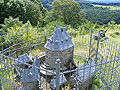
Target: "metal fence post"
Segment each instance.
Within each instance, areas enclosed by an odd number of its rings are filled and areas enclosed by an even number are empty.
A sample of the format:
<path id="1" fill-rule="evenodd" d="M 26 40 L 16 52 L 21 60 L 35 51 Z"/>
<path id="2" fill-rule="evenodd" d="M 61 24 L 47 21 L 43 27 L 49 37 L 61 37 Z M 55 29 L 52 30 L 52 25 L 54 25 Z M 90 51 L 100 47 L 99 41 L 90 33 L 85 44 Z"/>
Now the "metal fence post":
<path id="1" fill-rule="evenodd" d="M 119 85 L 118 90 L 120 90 L 120 82 Z"/>
<path id="2" fill-rule="evenodd" d="M 0 90 L 2 90 L 1 78 L 0 81 Z"/>
<path id="3" fill-rule="evenodd" d="M 60 90 L 60 85 L 59 87 L 60 83 L 60 59 L 57 59 L 56 62 L 56 90 Z"/>
<path id="4" fill-rule="evenodd" d="M 88 61 L 90 59 L 91 49 L 91 45 L 92 39 L 93 27 L 91 27 L 90 39 L 90 43 L 89 50 L 89 56 Z"/>
<path id="5" fill-rule="evenodd" d="M 28 25 L 26 25 L 27 35 L 27 52 L 29 56 L 29 45 L 28 34 Z"/>
<path id="6" fill-rule="evenodd" d="M 97 44 L 96 55 L 96 59 L 95 57 L 96 60 L 95 63 L 97 63 L 98 55 L 99 44 L 100 36 L 100 29 L 98 33 Z"/>
<path id="7" fill-rule="evenodd" d="M 98 33 L 97 44 L 96 53 L 95 60 L 95 64 L 97 64 L 98 56 L 99 43 L 100 37 L 100 29 Z M 95 66 L 95 69 L 93 81 L 92 90 L 93 90 L 94 86 L 94 85 L 95 81 L 94 83 L 95 77 L 95 76 L 97 68 L 96 67 L 98 66 Z"/>

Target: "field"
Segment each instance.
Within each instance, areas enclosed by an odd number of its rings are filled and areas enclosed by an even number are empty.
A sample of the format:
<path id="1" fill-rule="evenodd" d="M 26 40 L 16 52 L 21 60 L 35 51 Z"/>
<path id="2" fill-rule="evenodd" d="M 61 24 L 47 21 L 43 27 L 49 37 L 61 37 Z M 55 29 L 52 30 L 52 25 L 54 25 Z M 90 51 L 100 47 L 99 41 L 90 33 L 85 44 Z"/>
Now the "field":
<path id="1" fill-rule="evenodd" d="M 108 31 L 106 35 L 111 39 L 117 44 L 120 45 L 120 38 L 119 40 L 120 36 L 120 30 L 115 31 L 117 30 L 110 30 L 112 31 Z"/>
<path id="2" fill-rule="evenodd" d="M 110 6 L 98 5 L 90 4 L 94 6 L 94 7 L 98 7 L 107 8 L 111 10 L 120 10 L 120 7 L 118 6 Z"/>

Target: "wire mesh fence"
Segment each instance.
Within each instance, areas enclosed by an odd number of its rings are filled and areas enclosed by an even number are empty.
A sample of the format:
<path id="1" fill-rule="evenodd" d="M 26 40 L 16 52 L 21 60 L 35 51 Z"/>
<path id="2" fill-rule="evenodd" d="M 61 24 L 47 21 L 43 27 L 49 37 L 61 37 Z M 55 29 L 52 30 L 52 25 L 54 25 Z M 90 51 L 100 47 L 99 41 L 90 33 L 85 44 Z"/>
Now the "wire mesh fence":
<path id="1" fill-rule="evenodd" d="M 1 54 L 0 55 L 0 72 L 1 86 L 3 90 L 16 90 L 20 89 L 29 90 L 50 90 L 48 89 L 55 90 L 53 89 L 62 90 L 86 90 L 84 89 L 91 90 L 119 90 L 120 86 L 119 84 L 120 80 L 119 74 L 120 76 L 119 68 L 120 62 L 119 64 L 120 58 L 120 46 L 114 43 L 113 42 L 113 41 L 108 38 L 106 39 L 102 37 L 101 38 L 100 32 L 99 30 L 97 38 L 96 37 L 94 31 L 91 26 L 91 31 L 83 30 L 79 30 L 66 27 L 65 29 L 66 29 L 68 33 L 71 37 L 74 43 L 73 61 L 69 62 L 66 66 L 61 65 L 61 60 L 57 60 L 52 64 L 52 68 L 49 70 L 47 65 L 44 69 L 42 64 L 43 64 L 45 60 L 45 53 L 46 49 L 44 47 L 45 43 L 47 42 L 49 37 L 53 34 L 55 27 L 43 28 L 35 30 L 31 30 L 26 26 L 25 32 L 24 30 L 16 30 L 16 32 L 5 35 L 0 36 L 0 37 L 2 41 L 0 45 Z"/>

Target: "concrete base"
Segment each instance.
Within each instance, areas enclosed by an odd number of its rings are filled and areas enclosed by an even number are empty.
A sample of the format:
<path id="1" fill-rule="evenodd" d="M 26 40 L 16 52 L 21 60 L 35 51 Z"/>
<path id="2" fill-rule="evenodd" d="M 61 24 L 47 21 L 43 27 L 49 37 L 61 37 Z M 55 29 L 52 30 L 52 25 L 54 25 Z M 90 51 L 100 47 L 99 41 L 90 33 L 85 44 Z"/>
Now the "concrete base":
<path id="1" fill-rule="evenodd" d="M 53 75 L 53 69 L 54 71 L 54 75 L 56 72 L 56 64 L 55 67 L 54 65 L 52 69 L 50 66 L 43 62 L 42 64 L 41 62 L 40 68 L 43 69 L 39 71 L 44 75 L 47 75 L 45 74 L 52 76 L 50 75 Z M 60 71 L 69 71 L 70 70 L 70 66 L 68 65 L 60 67 Z M 71 70 L 76 68 L 76 64 L 74 62 L 74 60 L 70 62 L 71 64 Z M 46 73 L 46 69 L 48 72 Z"/>

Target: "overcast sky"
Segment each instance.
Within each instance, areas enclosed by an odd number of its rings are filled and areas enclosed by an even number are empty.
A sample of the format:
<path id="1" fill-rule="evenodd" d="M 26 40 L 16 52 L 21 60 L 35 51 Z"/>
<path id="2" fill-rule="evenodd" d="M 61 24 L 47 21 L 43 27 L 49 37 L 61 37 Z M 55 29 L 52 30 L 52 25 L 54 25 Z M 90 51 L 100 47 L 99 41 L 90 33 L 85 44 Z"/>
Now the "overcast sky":
<path id="1" fill-rule="evenodd" d="M 89 0 L 87 1 L 99 2 L 120 2 L 120 0 Z"/>

